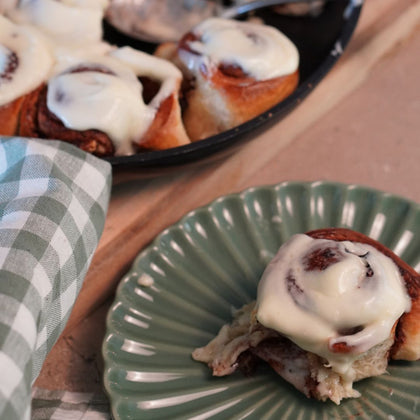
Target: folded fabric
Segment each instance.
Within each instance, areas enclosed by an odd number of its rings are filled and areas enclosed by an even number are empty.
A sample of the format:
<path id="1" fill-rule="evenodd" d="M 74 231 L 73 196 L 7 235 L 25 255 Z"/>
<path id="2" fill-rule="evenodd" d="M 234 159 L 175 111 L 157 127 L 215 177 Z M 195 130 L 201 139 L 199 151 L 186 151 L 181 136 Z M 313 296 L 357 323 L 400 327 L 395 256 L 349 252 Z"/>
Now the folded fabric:
<path id="1" fill-rule="evenodd" d="M 111 168 L 108 163 L 63 142 L 4 137 L 0 137 L 0 373 L 0 418 L 10 420 L 30 419 L 31 385 L 38 375 L 46 356 L 64 328 L 103 230 L 110 195 L 111 177 Z"/>
<path id="2" fill-rule="evenodd" d="M 31 420 L 43 420 L 47 419 L 52 420 L 110 420 L 111 418 L 109 403 L 105 394 L 70 392 L 57 390 L 51 391 L 34 387 L 32 391 L 32 413 Z"/>

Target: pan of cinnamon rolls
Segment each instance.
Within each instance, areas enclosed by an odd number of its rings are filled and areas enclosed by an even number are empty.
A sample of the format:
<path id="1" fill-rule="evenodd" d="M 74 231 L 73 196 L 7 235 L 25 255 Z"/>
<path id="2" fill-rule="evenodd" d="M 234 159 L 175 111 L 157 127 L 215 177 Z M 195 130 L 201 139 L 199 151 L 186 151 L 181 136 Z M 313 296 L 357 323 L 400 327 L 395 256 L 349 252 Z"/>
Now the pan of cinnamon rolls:
<path id="1" fill-rule="evenodd" d="M 132 39 L 110 26 L 104 19 L 109 0 L 70 1 L 46 0 L 9 0 L 0 4 L 0 135 L 62 140 L 109 161 L 116 167 L 157 167 L 172 166 L 233 152 L 237 146 L 278 121 L 302 101 L 333 66 L 351 36 L 358 19 L 361 6 L 350 2 L 329 2 L 318 16 L 288 15 L 271 8 L 263 9 L 256 15 L 235 20 L 216 17 L 207 19 L 186 31 L 180 40 L 156 45 Z"/>

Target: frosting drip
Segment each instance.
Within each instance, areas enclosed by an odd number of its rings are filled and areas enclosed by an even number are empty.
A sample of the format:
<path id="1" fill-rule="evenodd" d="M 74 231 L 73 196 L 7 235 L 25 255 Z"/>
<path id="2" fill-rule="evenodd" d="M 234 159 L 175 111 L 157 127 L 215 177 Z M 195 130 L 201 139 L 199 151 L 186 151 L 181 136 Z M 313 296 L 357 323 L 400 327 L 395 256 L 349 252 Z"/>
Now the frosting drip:
<path id="1" fill-rule="evenodd" d="M 274 27 L 248 22 L 244 22 L 219 18 L 209 18 L 194 28 L 193 32 L 199 39 L 186 42 L 191 52 L 181 51 L 181 58 L 190 70 L 196 71 L 204 64 L 207 68 L 218 67 L 223 63 L 239 67 L 247 75 L 259 80 L 266 80 L 290 74 L 297 70 L 299 63 L 299 53 L 294 44 L 282 33 Z"/>
<path id="2" fill-rule="evenodd" d="M 150 104 L 151 107 L 157 109 L 163 100 L 179 89 L 182 78 L 182 74 L 178 68 L 168 61 L 134 49 L 130 47 L 122 47 L 111 52 L 110 55 L 118 59 L 130 68 L 136 75 L 150 78 L 161 83 L 160 88 L 157 94 L 152 100 Z"/>
<path id="3" fill-rule="evenodd" d="M 371 246 L 347 241 L 341 242 L 312 238 L 303 234 L 297 234 L 283 245 L 264 273 L 258 287 L 257 310 L 257 319 L 265 326 L 273 329 L 288 337 L 300 347 L 325 358 L 332 369 L 340 373 L 351 384 L 353 376 L 351 365 L 357 357 L 388 338 L 395 323 L 403 313 L 410 310 L 411 303 L 398 269 L 392 260 Z"/>
<path id="4" fill-rule="evenodd" d="M 48 78 L 53 62 L 52 55 L 48 45 L 43 37 L 33 28 L 15 25 L 7 19 L 0 15 L 0 106 L 6 104 L 31 91 L 37 87 Z"/>

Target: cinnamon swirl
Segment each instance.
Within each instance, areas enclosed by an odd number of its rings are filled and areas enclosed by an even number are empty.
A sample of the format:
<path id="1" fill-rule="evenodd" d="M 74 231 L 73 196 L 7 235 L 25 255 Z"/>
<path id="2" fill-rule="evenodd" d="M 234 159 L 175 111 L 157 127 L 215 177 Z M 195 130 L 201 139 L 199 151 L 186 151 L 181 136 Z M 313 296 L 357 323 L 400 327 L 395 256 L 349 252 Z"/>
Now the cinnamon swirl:
<path id="1" fill-rule="evenodd" d="M 48 45 L 44 38 L 33 28 L 15 25 L 5 17 L 0 15 L 0 134 L 5 135 L 11 135 L 16 134 L 19 116 L 24 99 L 30 92 L 34 90 L 48 78 L 53 64 L 53 58 Z"/>
<path id="2" fill-rule="evenodd" d="M 192 141 L 205 138 L 236 126 L 262 113 L 291 94 L 297 88 L 299 57 L 298 50 L 286 36 L 275 28 L 265 25 L 218 18 L 210 18 L 201 23 L 183 37 L 171 52 L 171 44 L 165 44 L 157 50 L 156 54 L 171 59 L 182 68 L 186 78 L 192 82 L 186 92 L 187 106 L 184 113 L 184 122 L 188 133 Z"/>
<path id="3" fill-rule="evenodd" d="M 182 75 L 171 63 L 125 46 L 102 56 L 92 56 L 89 61 L 76 62 L 50 79 L 47 84 L 33 94 L 24 102 L 21 115 L 19 135 L 32 136 L 49 139 L 56 138 L 73 143 L 84 150 L 100 156 L 133 154 L 139 149 L 161 149 L 181 145 L 189 141 L 183 129 L 177 95 Z M 157 83 L 158 88 L 153 93 L 150 102 L 146 103 L 143 86 L 139 78 L 150 79 Z"/>
<path id="4" fill-rule="evenodd" d="M 208 345 L 193 352 L 194 359 L 207 363 L 217 376 L 229 374 L 239 367 L 245 357 L 252 360 L 261 359 L 269 363 L 275 371 L 307 396 L 324 401 L 329 399 L 339 404 L 342 398 L 356 397 L 360 395 L 353 387 L 353 383 L 364 378 L 385 373 L 389 359 L 419 360 L 420 356 L 420 275 L 383 245 L 359 233 L 345 229 L 323 229 L 294 236 L 284 244 L 266 269 L 259 283 L 257 301 L 244 306 L 236 315 L 232 324 L 224 326 L 219 333 Z"/>

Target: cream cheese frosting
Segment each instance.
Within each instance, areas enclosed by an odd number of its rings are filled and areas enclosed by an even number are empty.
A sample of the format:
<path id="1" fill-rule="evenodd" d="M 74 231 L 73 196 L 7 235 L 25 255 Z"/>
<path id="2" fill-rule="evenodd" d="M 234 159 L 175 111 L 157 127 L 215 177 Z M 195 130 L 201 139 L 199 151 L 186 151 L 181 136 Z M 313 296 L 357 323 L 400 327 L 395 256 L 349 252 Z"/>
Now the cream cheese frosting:
<path id="1" fill-rule="evenodd" d="M 33 24 L 46 33 L 53 36 L 55 42 L 76 42 L 81 41 L 88 42 L 99 41 L 102 36 L 102 20 L 105 9 L 109 1 L 105 0 L 66 0 L 62 1 L 52 0 L 21 0 L 18 6 L 9 12 L 10 19 L 18 23 Z"/>
<path id="2" fill-rule="evenodd" d="M 162 101 L 176 90 L 181 80 L 181 73 L 176 67 L 167 61 L 133 49 L 129 47 L 118 49 L 113 49 L 106 55 L 95 56 L 88 59 L 84 56 L 82 61 L 75 60 L 70 68 L 54 76 L 48 83 L 47 106 L 63 123 L 66 127 L 77 130 L 97 129 L 107 134 L 112 141 L 116 150 L 115 155 L 128 155 L 134 152 L 133 142 L 138 143 L 151 124 Z M 142 97 L 142 86 L 138 78 L 142 76 L 149 77 L 161 83 L 159 91 L 149 104 L 145 104 Z M 84 71 L 76 71 L 81 67 Z"/>
<path id="3" fill-rule="evenodd" d="M 351 366 L 360 354 L 367 351 L 388 338 L 395 323 L 403 313 L 410 310 L 411 302 L 398 269 L 393 261 L 370 245 L 346 241 L 340 242 L 321 239 L 315 239 L 303 234 L 297 234 L 281 247 L 278 253 L 266 269 L 259 283 L 256 314 L 258 321 L 266 327 L 273 329 L 286 336 L 304 350 L 314 353 L 326 359 L 329 366 L 344 377 L 350 387 L 354 376 Z M 314 263 L 320 255 L 328 263 L 323 266 Z M 340 350 L 340 346 L 345 346 L 345 351 Z"/>
<path id="4" fill-rule="evenodd" d="M 107 134 L 113 142 L 117 154 L 121 155 L 133 153 L 133 142 L 140 138 L 146 131 L 153 120 L 155 112 L 147 106 L 142 99 L 142 85 L 138 80 L 135 73 L 111 56 L 97 56 L 87 61 L 51 78 L 48 84 L 47 106 L 63 123 L 66 127 L 77 130 L 97 129 Z M 78 67 L 82 67 L 84 71 L 77 71 Z"/>
<path id="5" fill-rule="evenodd" d="M 35 89 L 49 77 L 54 61 L 49 45 L 45 38 L 34 28 L 23 25 L 16 25 L 6 18 L 0 15 L 0 107 Z"/>
<path id="6" fill-rule="evenodd" d="M 163 100 L 169 96 L 175 91 L 177 91 L 182 79 L 182 72 L 174 65 L 168 61 L 129 47 L 124 47 L 113 50 L 110 55 L 118 59 L 126 65 L 131 68 L 133 72 L 139 76 L 147 77 L 159 82 L 160 82 L 160 88 L 158 92 L 152 100 L 150 104 L 151 107 L 157 109 Z"/>
<path id="7" fill-rule="evenodd" d="M 282 32 L 271 26 L 219 18 L 210 18 L 195 27 L 193 32 L 199 39 L 186 42 L 193 53 L 181 50 L 180 57 L 191 71 L 198 71 L 203 64 L 208 68 L 217 67 L 222 63 L 238 66 L 248 75 L 258 80 L 265 80 L 290 74 L 296 71 L 299 65 L 299 54 L 295 45 Z"/>

